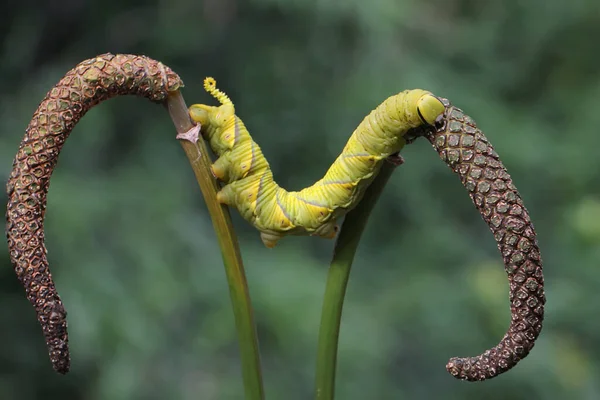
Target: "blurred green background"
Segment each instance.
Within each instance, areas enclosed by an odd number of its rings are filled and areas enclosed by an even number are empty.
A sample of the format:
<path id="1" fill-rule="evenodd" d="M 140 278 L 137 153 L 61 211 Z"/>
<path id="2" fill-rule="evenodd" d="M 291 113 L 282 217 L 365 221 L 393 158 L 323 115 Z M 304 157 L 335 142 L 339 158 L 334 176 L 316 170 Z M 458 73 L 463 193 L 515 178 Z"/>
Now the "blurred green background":
<path id="1" fill-rule="evenodd" d="M 5 182 L 28 120 L 47 91 L 77 62 L 108 51 L 144 54 L 162 61 L 183 77 L 186 102 L 214 102 L 202 90 L 203 77 L 211 74 L 235 102 L 237 111 L 265 153 L 281 186 L 297 190 L 319 179 L 363 117 L 388 96 L 408 88 L 421 87 L 448 98 L 478 121 L 514 178 L 535 223 L 544 260 L 548 302 L 544 329 L 531 355 L 510 372 L 486 383 L 461 383 L 447 374 L 444 367 L 448 357 L 474 355 L 496 344 L 509 325 L 508 285 L 494 241 L 460 184 L 424 139 L 404 149 L 405 164 L 396 171 L 371 219 L 356 258 L 346 300 L 340 345 L 337 399 L 600 399 L 600 166 L 598 128 L 600 124 L 600 5 L 597 0 L 552 1 L 392 0 L 251 0 L 164 1 L 112 0 L 85 2 L 71 0 L 52 2 L 4 2 L 0 20 L 0 179 Z M 51 184 L 46 224 L 47 247 L 55 280 L 69 314 L 73 371 L 63 378 L 52 371 L 39 324 L 10 265 L 6 246 L 0 246 L 0 399 L 241 399 L 243 395 L 236 337 L 223 267 L 206 207 L 166 111 L 134 97 L 111 100 L 87 113 L 65 146 Z M 257 317 L 268 399 L 311 399 L 321 301 L 333 242 L 314 238 L 290 238 L 271 251 L 263 247 L 256 231 L 234 213 Z"/>

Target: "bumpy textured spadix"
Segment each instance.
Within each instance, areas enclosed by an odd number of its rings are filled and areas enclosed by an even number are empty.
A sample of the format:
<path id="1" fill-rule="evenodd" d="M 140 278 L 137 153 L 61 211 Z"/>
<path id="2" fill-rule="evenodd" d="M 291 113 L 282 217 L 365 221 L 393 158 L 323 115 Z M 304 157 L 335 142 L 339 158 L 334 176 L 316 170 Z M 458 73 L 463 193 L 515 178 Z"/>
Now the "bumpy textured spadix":
<path id="1" fill-rule="evenodd" d="M 492 378 L 512 368 L 530 352 L 542 328 L 545 300 L 542 264 L 535 231 L 528 213 L 518 192 L 495 150 L 473 120 L 443 98 L 447 110 L 436 131 L 426 136 L 441 157 L 460 178 L 474 204 L 492 231 L 503 259 L 509 282 L 509 296 L 511 307 L 511 321 L 508 331 L 498 345 L 478 356 L 469 358 L 452 358 L 447 365 L 447 370 L 457 378 L 472 381 Z"/>
<path id="2" fill-rule="evenodd" d="M 51 276 L 46 255 L 43 225 L 47 193 L 51 175 L 55 167 L 60 150 L 76 123 L 93 106 L 107 99 L 120 95 L 135 95 L 145 97 L 154 102 L 162 103 L 169 93 L 177 90 L 184 85 L 179 77 L 170 69 L 159 62 L 143 56 L 105 54 L 82 62 L 64 76 L 48 93 L 35 112 L 19 148 L 7 186 L 8 200 L 6 229 L 11 260 L 18 278 L 25 288 L 27 297 L 34 307 L 45 337 L 54 369 L 62 374 L 68 372 L 70 364 L 67 329 L 66 313 Z"/>

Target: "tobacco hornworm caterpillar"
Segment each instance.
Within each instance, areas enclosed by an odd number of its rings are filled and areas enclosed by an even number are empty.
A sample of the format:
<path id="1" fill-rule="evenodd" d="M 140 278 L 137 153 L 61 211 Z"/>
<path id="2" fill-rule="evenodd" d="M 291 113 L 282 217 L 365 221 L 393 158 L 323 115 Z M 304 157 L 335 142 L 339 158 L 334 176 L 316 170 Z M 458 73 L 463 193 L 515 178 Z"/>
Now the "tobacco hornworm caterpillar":
<path id="1" fill-rule="evenodd" d="M 490 379 L 512 368 L 531 351 L 542 328 L 545 300 L 543 270 L 535 230 L 521 198 L 509 175 L 492 146 L 472 118 L 453 106 L 445 99 L 441 99 L 446 106 L 446 110 L 435 131 L 426 133 L 426 137 L 432 144 L 442 159 L 460 178 L 476 207 L 491 230 L 502 254 L 509 281 L 509 297 L 511 305 L 511 321 L 508 331 L 497 346 L 476 357 L 450 359 L 446 367 L 449 372 L 457 378 L 472 381 Z"/>
<path id="2" fill-rule="evenodd" d="M 390 97 L 368 115 L 353 133 L 343 151 L 323 177 L 312 186 L 296 192 L 288 192 L 275 183 L 269 165 L 259 147 L 252 139 L 240 118 L 236 116 L 233 103 L 224 93 L 217 89 L 215 79 L 205 78 L 204 89 L 222 104 L 216 107 L 199 104 L 190 106 L 190 115 L 193 120 L 200 123 L 203 134 L 218 157 L 212 167 L 213 175 L 226 183 L 218 194 L 218 201 L 236 208 L 242 216 L 260 231 L 263 243 L 268 247 L 272 247 L 285 235 L 311 235 L 333 238 L 337 231 L 336 219 L 354 207 L 360 200 L 386 158 L 398 152 L 406 144 L 405 133 L 422 126 L 434 124 L 444 111 L 444 105 L 432 94 L 423 90 L 408 90 Z"/>
<path id="3" fill-rule="evenodd" d="M 6 231 L 11 260 L 18 278 L 25 288 L 27 297 L 34 307 L 43 330 L 51 361 L 55 371 L 65 374 L 70 368 L 66 314 L 63 304 L 57 292 L 49 269 L 44 242 L 43 226 L 47 193 L 51 175 L 56 165 L 61 148 L 79 119 L 94 105 L 118 95 L 135 95 L 145 97 L 156 103 L 162 103 L 169 93 L 177 90 L 183 86 L 181 79 L 169 68 L 159 62 L 143 56 L 120 54 L 104 54 L 82 62 L 64 76 L 48 93 L 35 112 L 20 145 L 7 186 L 8 199 Z"/>

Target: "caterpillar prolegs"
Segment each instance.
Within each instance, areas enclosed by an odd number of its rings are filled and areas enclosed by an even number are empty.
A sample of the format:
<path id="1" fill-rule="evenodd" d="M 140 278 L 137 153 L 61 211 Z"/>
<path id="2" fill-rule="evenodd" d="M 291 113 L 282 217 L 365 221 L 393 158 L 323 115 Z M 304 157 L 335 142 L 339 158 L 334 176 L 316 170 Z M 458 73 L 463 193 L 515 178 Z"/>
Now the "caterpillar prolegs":
<path id="1" fill-rule="evenodd" d="M 212 168 L 213 174 L 226 184 L 218 194 L 218 201 L 236 208 L 242 216 L 260 231 L 263 243 L 268 247 L 273 247 L 285 235 L 311 235 L 333 238 L 337 231 L 336 219 L 352 209 L 361 199 L 365 190 L 379 171 L 384 160 L 400 150 L 406 144 L 405 133 L 425 125 L 432 126 L 445 109 L 441 101 L 430 93 L 419 89 L 405 91 L 390 97 L 368 115 L 353 133 L 340 155 L 334 162 L 323 178 L 311 186 L 299 191 L 287 191 L 275 183 L 270 167 L 259 146 L 254 142 L 240 118 L 236 116 L 234 106 L 228 96 L 217 88 L 214 78 L 206 78 L 204 84 L 206 90 L 222 104 L 216 107 L 200 104 L 190 106 L 190 115 L 193 120 L 200 123 L 203 134 L 218 157 Z"/>
<path id="2" fill-rule="evenodd" d="M 221 106 L 192 105 L 190 109 L 191 118 L 202 124 L 202 132 L 219 158 L 212 167 L 215 176 L 227 183 L 219 194 L 220 201 L 234 207 L 261 232 L 262 241 L 271 248 L 285 234 L 310 234 L 328 237 L 335 235 L 335 219 L 357 204 L 385 158 L 400 150 L 407 141 L 419 136 L 425 136 L 452 170 L 459 175 L 474 204 L 493 233 L 503 258 L 509 281 L 509 297 L 511 304 L 511 322 L 507 333 L 498 345 L 476 357 L 450 359 L 446 369 L 457 378 L 472 381 L 490 379 L 512 368 L 531 351 L 542 327 L 545 299 L 541 258 L 534 229 L 520 196 L 509 175 L 490 143 L 472 119 L 447 101 L 422 90 L 405 91 L 389 98 L 366 117 L 355 131 L 341 154 L 323 178 L 312 186 L 299 192 L 287 192 L 275 183 L 267 162 L 240 119 L 235 116 L 234 106 L 225 94 L 216 89 L 214 80 L 206 78 L 205 89 L 220 101 Z"/>

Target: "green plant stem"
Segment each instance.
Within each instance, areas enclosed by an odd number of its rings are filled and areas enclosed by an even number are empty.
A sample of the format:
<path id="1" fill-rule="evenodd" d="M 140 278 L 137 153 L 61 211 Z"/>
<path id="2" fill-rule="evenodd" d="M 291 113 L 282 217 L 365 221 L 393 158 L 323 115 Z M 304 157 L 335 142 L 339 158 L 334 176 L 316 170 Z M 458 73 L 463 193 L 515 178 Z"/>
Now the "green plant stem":
<path id="1" fill-rule="evenodd" d="M 330 265 L 326 286 L 322 311 L 318 343 L 316 375 L 316 400 L 333 400 L 335 391 L 335 380 L 338 342 L 343 305 L 345 294 L 353 260 L 363 231 L 366 225 L 368 218 L 395 167 L 391 162 L 385 162 L 379 173 L 367 190 L 361 202 L 346 216 L 335 245 L 333 258 Z"/>
<path id="2" fill-rule="evenodd" d="M 225 267 L 236 324 L 241 355 L 241 363 L 246 399 L 253 400 L 263 400 L 264 396 L 259 349 L 257 335 L 248 287 L 238 243 L 228 209 L 217 201 L 216 194 L 218 190 L 217 184 L 210 170 L 210 156 L 203 140 L 199 140 L 195 143 L 187 140 L 179 140 L 192 167 L 208 208 L 218 240 Z M 187 106 L 181 94 L 177 91 L 170 95 L 167 101 L 167 107 L 178 133 L 183 133 L 188 131 L 194 126 L 189 118 Z"/>

